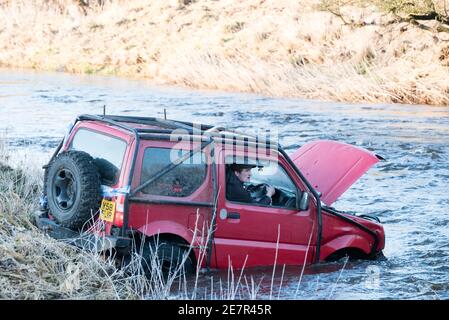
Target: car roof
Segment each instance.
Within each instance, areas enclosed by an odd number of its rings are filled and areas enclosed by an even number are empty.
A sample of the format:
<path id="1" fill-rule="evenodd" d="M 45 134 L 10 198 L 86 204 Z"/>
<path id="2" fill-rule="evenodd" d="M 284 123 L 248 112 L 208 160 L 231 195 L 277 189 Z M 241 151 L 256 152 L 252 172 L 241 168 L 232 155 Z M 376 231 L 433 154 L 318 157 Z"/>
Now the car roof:
<path id="1" fill-rule="evenodd" d="M 173 138 L 172 134 L 175 133 L 178 139 L 182 139 L 187 138 L 193 141 L 201 141 L 206 142 L 210 141 L 221 142 L 231 142 L 235 145 L 245 145 L 263 147 L 272 149 L 276 149 L 280 148 L 277 142 L 272 141 L 262 137 L 240 132 L 222 127 L 175 120 L 150 117 L 125 116 L 119 115 L 96 115 L 85 114 L 78 116 L 77 121 L 96 121 L 121 128 L 143 139 L 172 140 Z"/>

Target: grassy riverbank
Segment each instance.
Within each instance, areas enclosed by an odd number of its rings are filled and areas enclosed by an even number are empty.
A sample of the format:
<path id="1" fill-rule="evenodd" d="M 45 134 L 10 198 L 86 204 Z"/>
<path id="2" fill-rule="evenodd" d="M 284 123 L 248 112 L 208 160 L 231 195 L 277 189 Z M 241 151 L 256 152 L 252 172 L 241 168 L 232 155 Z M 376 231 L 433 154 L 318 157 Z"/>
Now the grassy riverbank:
<path id="1" fill-rule="evenodd" d="M 148 1 L 144 0 L 118 1 L 105 1 L 105 5 L 78 6 L 79 1 L 59 0 L 5 1 L 0 6 L 0 67 L 20 67 L 81 73 L 97 73 L 149 79 L 157 83 L 181 85 L 190 87 L 259 93 L 276 96 L 288 96 L 351 102 L 389 102 L 435 104 L 449 104 L 449 33 L 437 29 L 434 21 L 427 21 L 424 28 L 409 22 L 395 22 L 371 5 L 339 7 L 338 15 L 323 8 L 323 1 L 278 1 L 250 0 L 246 2 L 201 0 Z"/>

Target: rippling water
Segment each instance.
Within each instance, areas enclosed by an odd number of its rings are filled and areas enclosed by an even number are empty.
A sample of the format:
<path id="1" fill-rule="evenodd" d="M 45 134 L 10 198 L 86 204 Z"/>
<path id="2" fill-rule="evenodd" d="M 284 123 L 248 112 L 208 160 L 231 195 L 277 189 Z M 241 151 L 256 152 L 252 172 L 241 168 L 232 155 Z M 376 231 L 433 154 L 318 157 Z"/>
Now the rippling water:
<path id="1" fill-rule="evenodd" d="M 169 118 L 227 126 L 256 132 L 262 128 L 278 131 L 281 143 L 287 151 L 292 151 L 308 141 L 319 139 L 338 140 L 373 150 L 387 159 L 379 163 L 347 191 L 335 204 L 338 209 L 377 215 L 383 222 L 386 233 L 386 246 L 384 252 L 388 260 L 324 264 L 307 268 L 299 286 L 298 282 L 301 268 L 276 268 L 275 277 L 272 284 L 272 267 L 245 271 L 249 286 L 251 277 L 259 288 L 257 298 L 344 299 L 449 299 L 449 107 L 397 105 L 371 105 L 332 103 L 293 99 L 268 98 L 256 95 L 198 91 L 152 86 L 143 81 L 94 76 L 79 76 L 56 73 L 37 73 L 0 70 L 0 136 L 6 137 L 9 145 L 20 150 L 49 154 L 61 139 L 68 124 L 80 113 L 101 113 L 104 104 L 108 113 L 115 114 L 163 117 L 164 107 Z M 211 281 L 213 276 L 215 294 L 220 295 L 220 278 L 225 283 L 228 277 L 227 272 L 216 271 L 200 277 L 199 292 L 203 296 L 210 297 Z"/>

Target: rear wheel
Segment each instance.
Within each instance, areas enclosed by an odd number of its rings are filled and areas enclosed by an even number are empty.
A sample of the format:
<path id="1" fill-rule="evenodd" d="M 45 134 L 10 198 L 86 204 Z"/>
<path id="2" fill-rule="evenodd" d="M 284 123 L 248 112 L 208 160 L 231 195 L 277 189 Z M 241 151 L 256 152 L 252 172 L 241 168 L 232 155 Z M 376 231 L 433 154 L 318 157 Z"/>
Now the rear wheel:
<path id="1" fill-rule="evenodd" d="M 187 247 L 185 247 L 181 244 L 169 241 L 160 240 L 159 243 L 153 241 L 145 243 L 142 253 L 142 266 L 146 276 L 149 278 L 156 272 L 162 272 L 162 274 L 165 278 L 173 276 L 176 277 L 185 274 L 193 274 L 195 271 L 195 265 Z"/>
<path id="2" fill-rule="evenodd" d="M 101 198 L 101 183 L 100 176 L 92 158 L 88 153 L 79 151 L 69 151 L 61 153 L 50 163 L 45 175 L 45 185 L 47 198 L 50 213 L 59 224 L 70 229 L 79 229 L 98 211 Z"/>

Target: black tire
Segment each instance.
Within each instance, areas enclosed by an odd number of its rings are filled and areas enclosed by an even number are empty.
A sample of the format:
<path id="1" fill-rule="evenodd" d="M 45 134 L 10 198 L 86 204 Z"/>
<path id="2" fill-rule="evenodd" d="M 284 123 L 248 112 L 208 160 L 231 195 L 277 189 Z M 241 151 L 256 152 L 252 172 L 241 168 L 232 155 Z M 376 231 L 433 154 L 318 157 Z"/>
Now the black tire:
<path id="1" fill-rule="evenodd" d="M 142 266 L 147 278 L 151 278 L 154 268 L 161 268 L 165 278 L 173 276 L 176 271 L 178 273 L 174 276 L 180 276 L 184 274 L 193 274 L 195 271 L 194 261 L 190 255 L 186 258 L 183 265 L 179 268 L 183 261 L 185 256 L 188 252 L 188 248 L 174 242 L 166 241 L 161 240 L 159 243 L 153 242 L 146 242 L 142 251 Z"/>
<path id="2" fill-rule="evenodd" d="M 99 173 L 93 159 L 88 153 L 79 151 L 67 151 L 59 154 L 50 164 L 46 171 L 45 191 L 48 199 L 48 206 L 50 213 L 59 224 L 65 227 L 75 230 L 79 230 L 99 209 L 101 197 L 101 181 Z"/>

